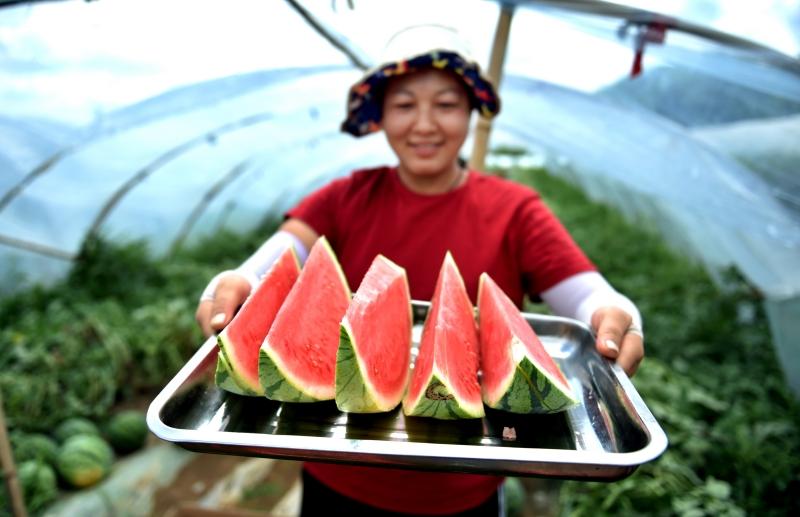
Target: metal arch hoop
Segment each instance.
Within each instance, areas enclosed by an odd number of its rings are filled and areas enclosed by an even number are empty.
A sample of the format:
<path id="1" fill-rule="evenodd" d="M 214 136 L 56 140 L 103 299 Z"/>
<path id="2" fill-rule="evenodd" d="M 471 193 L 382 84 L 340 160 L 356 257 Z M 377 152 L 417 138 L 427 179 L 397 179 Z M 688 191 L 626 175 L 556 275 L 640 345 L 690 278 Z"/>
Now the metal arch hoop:
<path id="1" fill-rule="evenodd" d="M 232 185 L 234 180 L 246 173 L 258 159 L 251 156 L 237 164 L 229 171 L 211 186 L 204 194 L 186 218 L 171 245 L 169 253 L 172 256 L 180 250 L 194 226 L 210 203 L 214 199 L 226 189 Z M 322 140 L 335 137 L 341 134 L 337 131 L 321 134 L 317 140 Z"/>
<path id="2" fill-rule="evenodd" d="M 273 118 L 272 113 L 258 113 L 232 122 L 227 123 L 188 140 L 166 151 L 149 164 L 138 171 L 119 188 L 113 194 L 105 203 L 87 231 L 87 238 L 96 236 L 103 223 L 118 204 L 131 190 L 163 166 L 192 149 L 213 140 L 218 136 L 222 134 L 265 122 Z"/>

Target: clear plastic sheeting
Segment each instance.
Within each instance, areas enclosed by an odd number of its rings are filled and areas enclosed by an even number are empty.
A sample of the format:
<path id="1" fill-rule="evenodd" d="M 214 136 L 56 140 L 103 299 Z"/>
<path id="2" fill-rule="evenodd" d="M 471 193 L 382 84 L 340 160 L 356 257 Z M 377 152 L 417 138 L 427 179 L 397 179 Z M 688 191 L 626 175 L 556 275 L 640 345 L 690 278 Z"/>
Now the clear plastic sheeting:
<path id="1" fill-rule="evenodd" d="M 326 178 L 344 173 L 356 163 L 346 149 L 356 142 L 338 132 L 346 88 L 359 73 L 349 59 L 313 29 L 287 2 L 234 1 L 230 2 L 156 2 L 45 3 L 0 9 L 0 246 L 0 292 L 10 292 L 37 283 L 48 283 L 63 276 L 90 231 L 121 239 L 145 238 L 155 252 L 162 253 L 224 226 L 248 230 L 269 214 L 275 215 Z M 389 150 L 372 144 L 358 151 L 386 156 Z M 180 38 L 175 35 L 176 20 L 180 20 Z"/>
<path id="2" fill-rule="evenodd" d="M 503 86 L 503 100 L 516 108 L 508 110 L 498 122 L 493 142 L 498 143 L 515 134 L 517 146 L 527 142 L 535 142 L 569 158 L 575 170 L 601 176 L 627 185 L 636 192 L 660 199 L 680 212 L 694 214 L 730 230 L 768 238 L 781 248 L 795 252 L 800 251 L 800 225 L 773 196 L 773 189 L 763 179 L 734 160 L 697 141 L 683 128 L 659 116 L 636 110 L 627 110 L 601 98 L 533 80 L 507 76 Z"/>
<path id="3" fill-rule="evenodd" d="M 796 394 L 800 394 L 800 362 L 798 358 L 800 354 L 800 341 L 798 337 L 800 333 L 800 297 L 796 296 L 791 298 L 781 299 L 767 299 L 764 305 L 769 319 L 772 337 L 775 344 L 778 357 L 791 387 Z"/>
<path id="4" fill-rule="evenodd" d="M 744 121 L 730 124 L 701 127 L 691 131 L 692 136 L 725 154 L 732 156 L 751 170 L 762 176 L 770 186 L 773 196 L 793 212 L 795 218 L 800 218 L 800 176 L 798 172 L 800 165 L 800 114 L 787 116 Z"/>
<path id="5" fill-rule="evenodd" d="M 108 113 L 180 87 L 257 71 L 332 65 L 349 65 L 351 61 L 312 28 L 286 1 L 234 0 L 197 2 L 193 0 L 110 0 L 95 2 L 71 1 L 33 3 L 0 8 L 0 100 L 0 114 L 26 119 L 57 121 L 74 129 L 85 130 L 101 124 Z M 223 93 L 223 81 L 212 87 Z"/>
<path id="6" fill-rule="evenodd" d="M 507 111 L 494 127 L 493 142 L 536 149 L 548 156 L 551 169 L 579 185 L 592 197 L 617 207 L 632 220 L 647 221 L 661 232 L 672 246 L 703 261 L 712 273 L 729 266 L 736 266 L 767 298 L 774 337 L 793 388 L 800 392 L 800 374 L 797 363 L 797 320 L 788 316 L 800 303 L 800 216 L 785 206 L 775 194 L 781 189 L 727 154 L 719 151 L 696 138 L 690 130 L 654 114 L 618 105 L 604 98 L 521 77 L 506 77 L 501 94 L 505 102 L 516 107 Z"/>
<path id="7" fill-rule="evenodd" d="M 154 252 L 162 253 L 183 242 L 227 225 L 244 231 L 252 228 L 268 213 L 279 214 L 326 179 L 343 174 L 365 162 L 382 163 L 390 159 L 389 149 L 381 139 L 366 139 L 360 142 L 338 131 L 343 109 L 342 94 L 358 74 L 349 67 L 330 69 L 285 70 L 256 74 L 257 88 L 245 77 L 238 78 L 239 90 L 229 87 L 225 99 L 207 99 L 217 94 L 203 84 L 150 100 L 109 117 L 113 130 L 101 132 L 68 149 L 6 206 L 0 216 L 4 237 L 46 246 L 75 255 L 88 232 L 95 232 L 121 240 L 146 239 Z M 17 273 L 25 261 L 15 260 L 13 266 Z"/>
<path id="8" fill-rule="evenodd" d="M 278 215 L 316 186 L 356 168 L 395 160 L 380 134 L 357 140 L 339 132 L 348 87 L 361 72 L 286 1 L 248 0 L 221 2 L 112 0 L 100 2 L 48 2 L 0 9 L 0 293 L 63 277 L 87 235 L 96 232 L 118 239 L 146 239 L 156 253 L 165 253 L 224 227 L 248 230 L 268 215 Z M 735 46 L 670 29 L 663 43 L 645 45 L 642 75 L 630 81 L 635 26 L 624 34 L 625 19 L 569 12 L 570 2 L 522 2 L 516 7 L 506 57 L 502 112 L 495 122 L 490 146 L 509 144 L 543 152 L 551 168 L 636 220 L 648 220 L 674 247 L 704 262 L 712 272 L 733 264 L 765 294 L 774 337 L 791 385 L 800 394 L 800 359 L 797 308 L 800 303 L 800 188 L 796 144 L 800 130 L 800 69 L 796 59 L 752 45 Z M 300 2 L 322 26 L 359 56 L 374 60 L 390 33 L 410 23 L 434 23 L 454 26 L 471 40 L 474 55 L 486 66 L 500 3 L 488 1 L 410 1 L 401 3 L 373 2 Z"/>
<path id="9" fill-rule="evenodd" d="M 760 48 L 754 43 L 752 48 L 738 48 L 725 43 L 708 39 L 676 29 L 666 29 L 663 43 L 647 43 L 643 49 L 645 75 L 650 67 L 668 65 L 677 66 L 715 77 L 728 83 L 743 86 L 760 92 L 778 96 L 800 103 L 800 85 L 797 80 L 800 66 L 796 59 L 765 47 Z M 593 38 L 599 41 L 614 41 L 620 49 L 628 48 L 628 64 L 632 63 L 637 29 L 614 17 L 567 13 L 556 8 L 545 10 L 527 23 L 545 25 L 547 16 L 557 18 L 574 30 L 581 33 L 583 38 Z M 590 49 L 584 49 L 589 56 L 595 53 Z M 518 31 L 520 24 L 516 24 L 514 30 Z M 536 2 L 529 2 L 532 8 Z"/>

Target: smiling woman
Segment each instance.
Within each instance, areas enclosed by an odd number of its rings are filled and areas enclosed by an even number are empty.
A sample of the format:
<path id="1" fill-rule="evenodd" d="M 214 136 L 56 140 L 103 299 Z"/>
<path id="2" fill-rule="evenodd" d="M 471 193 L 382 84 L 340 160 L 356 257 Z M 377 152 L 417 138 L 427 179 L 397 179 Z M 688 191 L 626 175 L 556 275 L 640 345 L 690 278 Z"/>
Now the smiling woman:
<path id="1" fill-rule="evenodd" d="M 540 297 L 558 314 L 578 318 L 595 328 L 599 353 L 616 360 L 629 375 L 634 373 L 644 354 L 640 316 L 635 306 L 606 282 L 533 189 L 462 166 L 457 155 L 467 136 L 472 108 L 488 119 L 499 112 L 500 102 L 493 84 L 484 77 L 455 30 L 439 26 L 419 26 L 401 31 L 390 41 L 380 65 L 366 72 L 350 89 L 346 117 L 341 130 L 358 137 L 382 130 L 397 160 L 397 165 L 358 170 L 317 190 L 287 212 L 280 230 L 237 270 L 221 273 L 207 288 L 197 309 L 197 320 L 207 334 L 224 328 L 257 280 L 282 250 L 293 245 L 302 255 L 323 235 L 330 242 L 351 288 L 357 288 L 376 255 L 383 255 L 406 270 L 412 299 L 432 300 L 440 263 L 446 255 L 452 256 L 461 272 L 470 301 L 475 305 L 480 275 L 487 272 L 519 308 L 525 296 Z M 308 462 L 304 466 L 303 515 L 321 515 L 336 507 L 339 513 L 376 515 L 419 514 L 498 515 L 501 477 L 451 472 L 426 472 Z"/>

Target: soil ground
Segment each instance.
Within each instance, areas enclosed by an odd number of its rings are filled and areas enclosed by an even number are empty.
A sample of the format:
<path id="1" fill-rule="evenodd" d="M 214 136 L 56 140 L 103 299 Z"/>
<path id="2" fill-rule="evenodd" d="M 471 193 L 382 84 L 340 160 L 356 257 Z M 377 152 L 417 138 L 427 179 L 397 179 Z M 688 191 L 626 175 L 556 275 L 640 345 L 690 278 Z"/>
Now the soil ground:
<path id="1" fill-rule="evenodd" d="M 161 489 L 155 494 L 153 513 L 153 517 L 182 517 L 186 515 L 194 515 L 212 517 L 240 517 L 277 516 L 272 511 L 284 498 L 291 488 L 299 482 L 301 463 L 292 461 L 276 461 L 267 475 L 252 486 L 244 490 L 240 499 L 232 506 L 209 507 L 202 504 L 203 499 L 216 484 L 249 459 L 240 457 L 210 454 L 197 454 L 180 472 L 172 484 Z M 559 481 L 532 478 L 521 478 L 526 491 L 525 504 L 519 517 L 554 517 L 558 515 L 557 504 Z M 279 515 L 291 515 L 282 512 Z"/>
<path id="2" fill-rule="evenodd" d="M 300 482 L 301 462 L 277 460 L 270 467 L 259 474 L 260 479 L 252 480 L 240 491 L 223 502 L 209 500 L 211 494 L 227 478 L 232 478 L 235 471 L 250 462 L 253 458 L 215 454 L 197 454 L 176 475 L 174 481 L 156 492 L 153 499 L 152 517 L 182 517 L 186 516 L 209 517 L 279 517 L 296 515 L 297 501 L 287 496 L 292 488 L 297 488 Z M 525 500 L 520 517 L 556 517 L 558 513 L 558 493 L 561 481 L 535 478 L 520 478 L 525 489 Z M 153 397 L 149 395 L 145 395 L 124 406 L 145 411 Z M 149 444 L 155 444 L 161 441 L 151 435 Z"/>

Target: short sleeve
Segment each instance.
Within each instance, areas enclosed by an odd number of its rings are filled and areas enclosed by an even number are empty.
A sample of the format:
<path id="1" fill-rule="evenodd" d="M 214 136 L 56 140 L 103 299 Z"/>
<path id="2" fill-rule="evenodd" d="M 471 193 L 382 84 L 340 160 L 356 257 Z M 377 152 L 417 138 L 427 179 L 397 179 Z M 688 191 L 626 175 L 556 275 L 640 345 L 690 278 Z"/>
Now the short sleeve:
<path id="1" fill-rule="evenodd" d="M 312 229 L 320 235 L 325 235 L 330 240 L 336 239 L 337 215 L 341 197 L 349 182 L 349 178 L 340 178 L 331 182 L 302 199 L 297 205 L 285 213 L 284 218 L 297 218 L 309 225 Z"/>
<path id="2" fill-rule="evenodd" d="M 597 269 L 571 237 L 564 226 L 550 210 L 536 193 L 532 193 L 519 206 L 512 226 L 517 232 L 515 241 L 519 246 L 517 253 L 526 290 L 531 297 L 538 297 L 539 293 L 576 274 Z"/>

